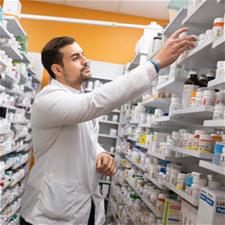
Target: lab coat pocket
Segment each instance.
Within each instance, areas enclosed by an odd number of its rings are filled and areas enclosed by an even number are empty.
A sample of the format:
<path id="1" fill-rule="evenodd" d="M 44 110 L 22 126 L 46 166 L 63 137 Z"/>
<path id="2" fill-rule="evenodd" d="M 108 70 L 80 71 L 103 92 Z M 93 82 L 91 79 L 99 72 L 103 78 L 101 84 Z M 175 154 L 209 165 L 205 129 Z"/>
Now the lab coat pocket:
<path id="1" fill-rule="evenodd" d="M 78 181 L 65 180 L 64 182 L 60 181 L 59 181 L 55 178 L 50 176 L 50 177 L 44 179 L 42 186 L 42 193 L 40 199 L 41 210 L 44 215 L 48 218 L 53 220 L 57 220 L 70 221 L 75 217 L 76 213 L 75 211 L 77 202 L 76 197 L 77 199 L 77 190 L 79 185 Z"/>

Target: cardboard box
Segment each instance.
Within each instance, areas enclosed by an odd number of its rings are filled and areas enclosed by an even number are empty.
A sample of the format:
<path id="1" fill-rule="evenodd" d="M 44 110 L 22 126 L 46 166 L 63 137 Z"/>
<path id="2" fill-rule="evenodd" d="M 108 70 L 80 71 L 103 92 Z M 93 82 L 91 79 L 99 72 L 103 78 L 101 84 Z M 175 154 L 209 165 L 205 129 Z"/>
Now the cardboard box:
<path id="1" fill-rule="evenodd" d="M 180 221 L 179 225 L 195 225 L 197 224 L 197 220 L 198 210 L 194 207 L 186 202 L 187 201 L 182 201 L 181 206 Z"/>

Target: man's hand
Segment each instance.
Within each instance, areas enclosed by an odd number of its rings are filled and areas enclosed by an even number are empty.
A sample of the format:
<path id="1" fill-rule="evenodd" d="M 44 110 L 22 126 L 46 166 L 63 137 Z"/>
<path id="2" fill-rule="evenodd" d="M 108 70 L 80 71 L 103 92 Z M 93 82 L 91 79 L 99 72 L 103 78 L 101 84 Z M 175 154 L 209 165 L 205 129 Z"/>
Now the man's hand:
<path id="1" fill-rule="evenodd" d="M 97 156 L 96 163 L 96 168 L 98 172 L 103 174 L 107 176 L 113 176 L 115 174 L 116 170 L 116 164 L 114 159 L 108 154 L 103 152 L 104 153 L 102 153 Z"/>
<path id="2" fill-rule="evenodd" d="M 183 52 L 192 48 L 196 45 L 193 43 L 197 40 L 192 36 L 179 37 L 180 34 L 187 31 L 187 28 L 181 28 L 173 33 L 168 39 L 162 47 L 154 58 L 159 64 L 160 64 L 161 68 L 165 67 L 173 63 Z"/>

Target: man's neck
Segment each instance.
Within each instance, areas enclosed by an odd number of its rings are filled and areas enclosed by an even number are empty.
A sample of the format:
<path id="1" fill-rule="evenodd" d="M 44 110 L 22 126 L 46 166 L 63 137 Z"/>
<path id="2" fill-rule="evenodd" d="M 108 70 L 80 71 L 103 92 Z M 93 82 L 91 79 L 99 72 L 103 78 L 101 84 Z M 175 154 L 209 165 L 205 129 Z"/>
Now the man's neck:
<path id="1" fill-rule="evenodd" d="M 81 84 L 77 83 L 69 83 L 63 80 L 56 80 L 59 82 L 65 85 L 66 86 L 68 86 L 74 89 L 81 91 Z"/>

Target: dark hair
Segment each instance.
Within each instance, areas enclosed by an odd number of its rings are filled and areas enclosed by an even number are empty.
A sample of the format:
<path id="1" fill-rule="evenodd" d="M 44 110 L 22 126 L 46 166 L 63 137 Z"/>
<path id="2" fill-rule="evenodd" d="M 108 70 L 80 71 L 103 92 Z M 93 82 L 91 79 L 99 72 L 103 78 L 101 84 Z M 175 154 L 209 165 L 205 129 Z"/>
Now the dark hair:
<path id="1" fill-rule="evenodd" d="M 47 43 L 42 50 L 41 55 L 41 57 L 42 63 L 44 67 L 48 72 L 50 76 L 54 79 L 57 78 L 51 69 L 52 64 L 59 64 L 63 66 L 63 62 L 62 60 L 63 56 L 60 52 L 59 49 L 67 45 L 73 44 L 75 41 L 75 39 L 65 36 L 61 36 L 63 37 L 58 37 L 54 38 Z"/>

